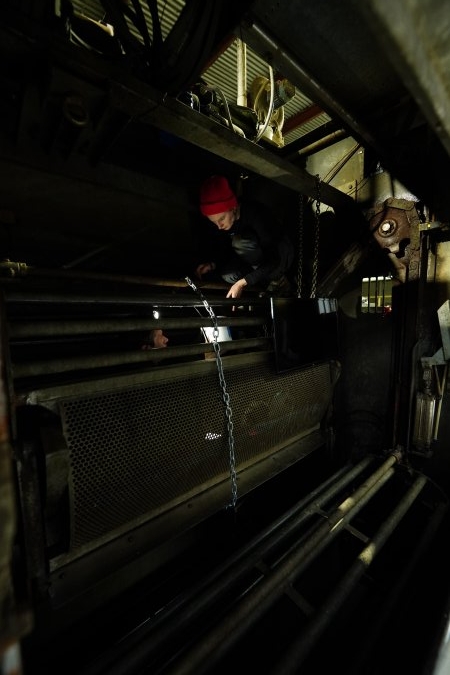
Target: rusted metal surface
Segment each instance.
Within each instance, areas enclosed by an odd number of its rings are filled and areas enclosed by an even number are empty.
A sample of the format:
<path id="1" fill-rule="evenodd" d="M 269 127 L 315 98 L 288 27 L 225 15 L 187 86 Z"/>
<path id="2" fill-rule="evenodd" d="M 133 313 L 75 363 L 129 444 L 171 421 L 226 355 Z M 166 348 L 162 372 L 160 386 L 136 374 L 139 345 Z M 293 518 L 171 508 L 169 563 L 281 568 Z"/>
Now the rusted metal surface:
<path id="1" fill-rule="evenodd" d="M 420 240 L 419 217 L 414 202 L 406 200 L 393 198 L 387 200 L 370 215 L 370 228 L 374 238 L 381 248 L 387 252 L 396 270 L 399 280 L 403 282 L 407 279 L 411 281 L 418 278 L 420 270 Z"/>

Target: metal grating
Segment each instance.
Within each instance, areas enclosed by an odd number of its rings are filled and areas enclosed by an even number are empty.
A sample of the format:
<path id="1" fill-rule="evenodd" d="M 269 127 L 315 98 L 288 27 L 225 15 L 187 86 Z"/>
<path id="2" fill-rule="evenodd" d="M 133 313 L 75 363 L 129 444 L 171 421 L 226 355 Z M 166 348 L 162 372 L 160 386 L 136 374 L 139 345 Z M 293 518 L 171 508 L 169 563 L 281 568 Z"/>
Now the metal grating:
<path id="1" fill-rule="evenodd" d="M 228 447 L 225 412 L 216 374 L 210 373 L 157 382 L 147 386 L 61 402 L 63 430 L 70 453 L 71 473 L 70 484 L 71 506 L 71 551 L 103 537 L 114 538 L 124 526 L 137 525 L 229 478 Z M 330 402 L 332 390 L 330 365 L 326 363 L 281 376 L 275 374 L 268 364 L 253 365 L 229 371 L 226 378 L 232 408 L 237 472 L 288 444 L 320 423 Z"/>

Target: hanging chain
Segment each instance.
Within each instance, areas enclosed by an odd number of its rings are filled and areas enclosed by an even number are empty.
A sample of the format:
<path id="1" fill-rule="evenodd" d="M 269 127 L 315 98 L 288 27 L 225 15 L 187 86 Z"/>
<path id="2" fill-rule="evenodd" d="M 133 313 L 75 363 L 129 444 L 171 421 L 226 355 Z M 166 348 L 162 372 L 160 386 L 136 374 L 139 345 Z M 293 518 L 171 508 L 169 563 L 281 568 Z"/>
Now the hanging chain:
<path id="1" fill-rule="evenodd" d="M 303 195 L 299 193 L 298 216 L 298 259 L 297 282 L 297 297 L 301 299 L 302 293 L 302 285 L 303 263 L 303 249 L 304 227 L 304 199 Z"/>
<path id="2" fill-rule="evenodd" d="M 319 244 L 320 230 L 319 226 L 320 222 L 320 208 L 321 204 L 320 185 L 320 177 L 318 173 L 316 176 L 316 199 L 315 218 L 315 222 L 313 264 L 313 268 L 311 286 L 311 298 L 315 298 L 317 290 L 318 262 L 319 252 Z"/>
<path id="3" fill-rule="evenodd" d="M 210 317 L 213 325 L 213 345 L 220 384 L 222 391 L 222 397 L 225 407 L 227 423 L 229 454 L 229 465 L 231 484 L 231 501 L 230 506 L 235 509 L 237 501 L 237 480 L 233 430 L 232 411 L 230 403 L 230 397 L 227 391 L 226 384 L 220 352 L 220 344 L 218 340 L 219 332 L 216 315 L 206 299 L 189 277 L 184 278 L 193 291 L 197 293 Z"/>

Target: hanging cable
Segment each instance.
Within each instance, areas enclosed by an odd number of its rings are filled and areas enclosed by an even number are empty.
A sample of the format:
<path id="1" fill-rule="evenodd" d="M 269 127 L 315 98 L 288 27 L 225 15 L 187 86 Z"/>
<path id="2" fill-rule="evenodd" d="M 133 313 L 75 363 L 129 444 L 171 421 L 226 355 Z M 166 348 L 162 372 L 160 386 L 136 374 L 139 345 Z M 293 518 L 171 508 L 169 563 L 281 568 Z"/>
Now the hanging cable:
<path id="1" fill-rule="evenodd" d="M 222 90 L 218 86 L 203 84 L 203 82 L 201 86 L 204 90 L 217 93 L 219 95 L 224 107 L 229 128 L 236 133 L 236 129 L 233 123 L 227 100 Z"/>

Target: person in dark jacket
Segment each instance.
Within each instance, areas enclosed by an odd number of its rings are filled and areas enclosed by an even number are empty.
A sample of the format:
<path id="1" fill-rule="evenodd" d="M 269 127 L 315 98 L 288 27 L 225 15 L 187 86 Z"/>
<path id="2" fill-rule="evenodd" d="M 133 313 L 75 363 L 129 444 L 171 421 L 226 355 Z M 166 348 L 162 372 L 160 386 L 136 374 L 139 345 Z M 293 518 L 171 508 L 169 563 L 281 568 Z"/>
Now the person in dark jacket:
<path id="1" fill-rule="evenodd" d="M 293 246 L 286 234 L 281 231 L 269 209 L 261 203 L 246 201 L 239 202 L 227 179 L 223 176 L 215 175 L 205 180 L 200 189 L 200 210 L 203 215 L 208 218 L 231 243 L 231 252 L 226 257 L 199 264 L 196 269 L 197 278 L 201 279 L 205 275 L 216 270 L 224 280 L 231 285 L 226 298 L 239 298 L 246 286 L 262 286 L 268 293 L 279 294 L 289 293 L 291 289 L 287 275 L 292 265 L 294 257 Z"/>

